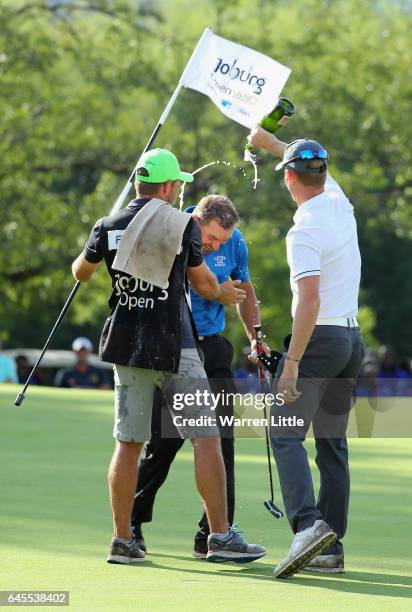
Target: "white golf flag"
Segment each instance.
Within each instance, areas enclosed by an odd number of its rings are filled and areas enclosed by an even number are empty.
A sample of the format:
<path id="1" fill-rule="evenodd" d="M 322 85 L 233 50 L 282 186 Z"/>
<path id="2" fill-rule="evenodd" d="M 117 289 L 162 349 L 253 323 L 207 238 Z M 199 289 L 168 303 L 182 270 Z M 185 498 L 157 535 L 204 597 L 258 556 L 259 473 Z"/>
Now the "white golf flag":
<path id="1" fill-rule="evenodd" d="M 200 40 L 198 45 L 182 76 L 181 84 L 187 87 L 206 94 L 225 115 L 248 128 L 252 128 L 267 114 L 272 110 L 291 72 L 291 69 L 252 49 L 227 40 L 214 34 L 211 29 L 207 29 Z"/>

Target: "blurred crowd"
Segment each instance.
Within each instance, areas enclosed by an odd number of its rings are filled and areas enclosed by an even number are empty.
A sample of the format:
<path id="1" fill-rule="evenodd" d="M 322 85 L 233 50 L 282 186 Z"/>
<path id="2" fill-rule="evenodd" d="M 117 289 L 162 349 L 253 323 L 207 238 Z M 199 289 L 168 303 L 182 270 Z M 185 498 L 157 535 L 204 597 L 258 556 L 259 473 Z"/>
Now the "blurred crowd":
<path id="1" fill-rule="evenodd" d="M 376 396 L 380 397 L 397 396 L 412 396 L 412 357 L 400 359 L 392 346 L 387 345 L 377 348 L 368 348 L 365 357 L 357 386 L 357 396 Z M 234 372 L 239 392 L 260 392 L 257 367 L 248 359 L 250 348 L 246 346 L 242 352 L 242 357 L 238 367 Z"/>
<path id="2" fill-rule="evenodd" d="M 376 396 L 380 397 L 397 396 L 412 396 L 412 357 L 398 359 L 394 348 L 390 346 L 382 346 L 378 349 L 370 348 L 367 349 L 360 376 L 357 388 L 357 394 L 360 396 Z"/>
<path id="3" fill-rule="evenodd" d="M 365 357 L 357 387 L 357 396 L 412 396 L 412 357 L 400 359 L 392 346 L 382 346 L 378 348 L 368 348 Z M 72 344 L 72 349 L 75 358 L 73 366 L 58 369 L 52 381 L 46 376 L 44 368 L 38 368 L 30 384 L 39 385 L 52 384 L 58 387 L 92 389 L 108 389 L 113 388 L 113 378 L 110 371 L 95 366 L 89 363 L 90 356 L 93 352 L 93 344 L 87 337 L 77 337 Z M 21 354 L 13 358 L 1 352 L 2 347 L 0 344 L 0 383 L 7 383 L 24 384 L 29 376 L 32 366 L 25 355 Z M 258 369 L 248 358 L 250 347 L 245 347 L 242 351 L 240 362 L 234 372 L 239 392 L 246 393 L 260 392 L 260 385 L 258 377 Z"/>
<path id="4" fill-rule="evenodd" d="M 74 354 L 74 366 L 58 369 L 52 384 L 57 387 L 70 388 L 95 389 L 109 389 L 113 387 L 112 381 L 112 377 L 108 376 L 107 370 L 94 366 L 89 363 L 90 356 L 93 352 L 93 344 L 87 337 L 77 337 L 72 344 L 72 350 Z M 7 383 L 24 384 L 30 374 L 32 367 L 24 353 L 13 358 L 0 352 L 0 383 Z M 31 384 L 36 385 L 42 385 L 46 384 L 45 368 L 39 367 L 32 379 Z"/>

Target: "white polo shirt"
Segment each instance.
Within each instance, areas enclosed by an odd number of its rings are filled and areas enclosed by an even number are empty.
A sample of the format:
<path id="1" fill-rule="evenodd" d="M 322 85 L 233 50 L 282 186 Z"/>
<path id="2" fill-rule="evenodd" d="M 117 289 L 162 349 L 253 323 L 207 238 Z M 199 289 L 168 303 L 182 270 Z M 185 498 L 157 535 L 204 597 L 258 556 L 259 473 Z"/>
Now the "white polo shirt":
<path id="1" fill-rule="evenodd" d="M 358 245 L 357 230 L 353 207 L 335 180 L 328 173 L 324 192 L 308 200 L 299 207 L 293 218 L 294 224 L 286 236 L 287 258 L 290 270 L 290 282 L 293 295 L 292 306 L 292 315 L 294 317 L 298 301 L 298 280 L 308 276 L 320 275 L 320 308 L 318 318 L 345 317 L 355 317 L 358 312 L 358 300 L 361 266 L 361 259 Z"/>

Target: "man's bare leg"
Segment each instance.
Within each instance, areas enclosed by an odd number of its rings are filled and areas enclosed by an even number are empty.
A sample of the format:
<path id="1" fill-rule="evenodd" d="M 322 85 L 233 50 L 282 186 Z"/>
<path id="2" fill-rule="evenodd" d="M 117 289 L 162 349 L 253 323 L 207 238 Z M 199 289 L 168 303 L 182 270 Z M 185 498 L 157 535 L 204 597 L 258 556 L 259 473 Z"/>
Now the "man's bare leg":
<path id="1" fill-rule="evenodd" d="M 205 437 L 192 440 L 195 457 L 195 469 L 197 488 L 203 500 L 211 533 L 208 538 L 208 552 L 206 558 L 208 562 L 218 562 L 233 561 L 239 563 L 246 563 L 260 558 L 266 554 L 265 549 L 259 545 L 248 544 L 238 532 L 229 528 L 227 517 L 226 482 L 225 468 L 221 451 L 220 437 Z"/>
<path id="2" fill-rule="evenodd" d="M 229 528 L 227 517 L 226 478 L 225 468 L 221 451 L 220 437 L 203 437 L 192 440 L 194 451 L 196 484 L 204 504 L 208 520 L 211 533 L 225 533 Z"/>
<path id="3" fill-rule="evenodd" d="M 144 443 L 140 443 L 123 442 L 116 439 L 116 447 L 110 464 L 108 477 L 111 507 L 112 509 L 114 529 L 114 537 L 119 538 L 123 538 L 129 541 L 133 538 L 130 525 L 137 480 L 137 463 Z"/>

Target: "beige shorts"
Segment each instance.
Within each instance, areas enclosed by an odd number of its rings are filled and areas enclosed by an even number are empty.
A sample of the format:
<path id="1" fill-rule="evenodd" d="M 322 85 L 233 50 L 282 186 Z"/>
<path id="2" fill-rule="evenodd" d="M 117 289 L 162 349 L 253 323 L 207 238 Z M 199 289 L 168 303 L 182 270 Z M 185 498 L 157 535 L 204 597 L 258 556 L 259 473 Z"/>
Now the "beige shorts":
<path id="1" fill-rule="evenodd" d="M 113 435 L 117 440 L 128 442 L 144 442 L 151 439 L 151 431 L 152 409 L 155 387 L 160 388 L 164 396 L 174 424 L 181 438 L 219 437 L 219 430 L 216 423 L 216 415 L 205 398 L 211 391 L 204 368 L 199 356 L 197 349 L 182 349 L 179 370 L 177 374 L 139 368 L 135 368 L 118 365 L 114 365 L 115 395 L 115 419 Z M 194 396 L 201 399 L 194 402 L 190 398 Z M 176 435 L 170 432 L 169 437 Z"/>

